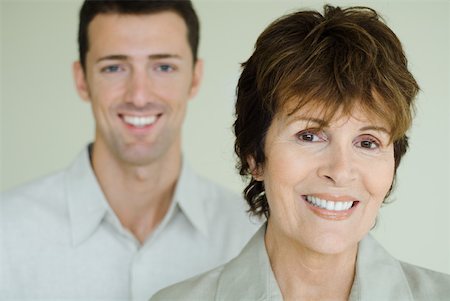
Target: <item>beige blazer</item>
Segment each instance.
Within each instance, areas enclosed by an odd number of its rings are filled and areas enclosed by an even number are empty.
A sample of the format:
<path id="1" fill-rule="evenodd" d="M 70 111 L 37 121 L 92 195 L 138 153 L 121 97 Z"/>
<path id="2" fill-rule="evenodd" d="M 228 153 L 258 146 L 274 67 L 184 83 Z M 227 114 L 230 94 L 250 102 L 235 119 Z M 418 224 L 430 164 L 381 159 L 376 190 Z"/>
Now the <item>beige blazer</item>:
<path id="1" fill-rule="evenodd" d="M 265 225 L 263 225 L 238 256 L 226 264 L 208 272 L 164 289 L 155 294 L 150 301 L 170 301 L 174 300 L 199 301 L 235 301 L 239 300 L 258 301 L 268 300 L 281 301 L 283 298 L 272 271 L 264 243 Z M 395 301 L 418 300 L 431 301 L 450 300 L 450 275 L 443 274 L 398 261 L 386 252 L 375 240 L 371 235 L 367 235 L 359 244 L 356 273 L 349 300 L 354 301 L 380 301 L 391 300 Z"/>

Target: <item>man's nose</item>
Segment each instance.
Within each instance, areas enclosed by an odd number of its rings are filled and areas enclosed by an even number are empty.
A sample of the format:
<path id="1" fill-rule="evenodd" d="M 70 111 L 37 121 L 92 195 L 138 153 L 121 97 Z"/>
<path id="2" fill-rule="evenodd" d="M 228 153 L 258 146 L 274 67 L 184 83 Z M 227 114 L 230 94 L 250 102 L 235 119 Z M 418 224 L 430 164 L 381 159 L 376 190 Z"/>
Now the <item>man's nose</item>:
<path id="1" fill-rule="evenodd" d="M 133 104 L 137 107 L 144 107 L 147 103 L 151 101 L 152 91 L 152 82 L 150 77 L 145 70 L 133 70 L 127 84 L 127 92 L 125 97 L 125 101 Z"/>

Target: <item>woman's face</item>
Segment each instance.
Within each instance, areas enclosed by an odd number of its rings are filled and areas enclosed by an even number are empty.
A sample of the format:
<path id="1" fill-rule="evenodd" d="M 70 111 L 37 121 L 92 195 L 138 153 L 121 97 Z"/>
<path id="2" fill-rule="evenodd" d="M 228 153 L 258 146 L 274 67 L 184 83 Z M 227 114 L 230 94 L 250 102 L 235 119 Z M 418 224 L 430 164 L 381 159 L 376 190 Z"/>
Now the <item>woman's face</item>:
<path id="1" fill-rule="evenodd" d="M 266 161 L 263 167 L 256 171 L 256 178 L 263 181 L 270 209 L 269 225 L 271 232 L 277 236 L 277 240 L 295 244 L 313 251 L 326 254 L 335 254 L 356 247 L 358 243 L 374 224 L 377 213 L 392 183 L 394 174 L 394 160 L 393 145 L 390 141 L 389 129 L 382 122 L 378 123 L 369 120 L 362 110 L 356 108 L 351 115 L 336 118 L 319 130 L 324 121 L 309 111 L 308 116 L 299 111 L 291 115 L 279 113 L 274 119 L 267 133 L 265 147 Z"/>

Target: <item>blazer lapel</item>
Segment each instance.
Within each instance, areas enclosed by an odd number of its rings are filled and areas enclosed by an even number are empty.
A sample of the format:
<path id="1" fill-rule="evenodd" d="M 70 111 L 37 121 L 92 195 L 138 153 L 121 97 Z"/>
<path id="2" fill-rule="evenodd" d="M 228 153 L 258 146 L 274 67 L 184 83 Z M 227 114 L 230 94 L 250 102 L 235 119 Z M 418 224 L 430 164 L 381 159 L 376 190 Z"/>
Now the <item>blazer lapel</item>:
<path id="1" fill-rule="evenodd" d="M 350 301 L 368 301 L 391 300 L 413 300 L 412 294 L 408 283 L 399 261 L 394 258 L 369 234 L 359 244 L 355 278 L 350 297 Z"/>
<path id="2" fill-rule="evenodd" d="M 240 300 L 251 300 L 260 301 L 264 300 L 283 301 L 282 296 L 272 271 L 266 250 L 264 241 L 264 237 L 266 228 L 266 224 L 264 224 L 253 237 L 242 251 L 240 255 L 228 263 L 225 267 L 218 281 L 218 288 L 216 298 L 217 301 Z"/>

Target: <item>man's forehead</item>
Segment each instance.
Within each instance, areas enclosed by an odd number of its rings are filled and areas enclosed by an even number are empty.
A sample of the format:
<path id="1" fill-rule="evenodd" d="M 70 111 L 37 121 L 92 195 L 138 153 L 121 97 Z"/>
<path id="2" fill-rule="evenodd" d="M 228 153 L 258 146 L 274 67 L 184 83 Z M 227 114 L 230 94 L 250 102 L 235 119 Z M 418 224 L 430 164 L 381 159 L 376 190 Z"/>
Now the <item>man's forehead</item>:
<path id="1" fill-rule="evenodd" d="M 116 53 L 99 53 L 99 56 L 127 54 L 127 52 L 142 51 L 142 55 L 147 55 L 157 53 L 169 53 L 173 55 L 184 56 L 184 52 L 190 52 L 189 43 L 187 33 L 187 27 L 184 21 L 177 13 L 170 11 L 163 11 L 146 14 L 133 14 L 103 13 L 96 16 L 92 21 L 88 29 L 88 41 L 89 47 L 88 52 L 95 48 L 95 51 L 108 52 L 112 51 Z"/>
<path id="2" fill-rule="evenodd" d="M 187 32 L 187 26 L 183 18 L 177 13 L 171 10 L 164 10 L 162 11 L 152 12 L 139 14 L 111 12 L 101 13 L 97 14 L 88 25 L 88 32 L 92 30 L 93 27 L 98 27 L 98 24 L 107 26 L 115 25 L 119 23 L 123 26 L 124 25 L 130 25 L 140 23 L 144 21 L 148 22 L 169 23 L 173 26 L 183 27 Z"/>

